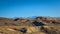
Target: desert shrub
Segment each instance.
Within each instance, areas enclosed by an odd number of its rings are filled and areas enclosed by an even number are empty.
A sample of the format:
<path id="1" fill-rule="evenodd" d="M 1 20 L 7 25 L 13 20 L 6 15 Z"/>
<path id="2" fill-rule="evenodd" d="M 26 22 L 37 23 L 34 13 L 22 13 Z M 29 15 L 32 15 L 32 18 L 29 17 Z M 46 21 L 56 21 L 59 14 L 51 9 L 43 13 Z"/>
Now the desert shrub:
<path id="1" fill-rule="evenodd" d="M 26 33 L 27 29 L 26 28 L 22 28 L 20 31 L 24 33 Z"/>
<path id="2" fill-rule="evenodd" d="M 48 34 L 59 34 L 60 32 L 58 28 L 57 29 L 53 27 L 51 27 L 50 30 L 47 28 L 44 29 L 44 32 Z"/>

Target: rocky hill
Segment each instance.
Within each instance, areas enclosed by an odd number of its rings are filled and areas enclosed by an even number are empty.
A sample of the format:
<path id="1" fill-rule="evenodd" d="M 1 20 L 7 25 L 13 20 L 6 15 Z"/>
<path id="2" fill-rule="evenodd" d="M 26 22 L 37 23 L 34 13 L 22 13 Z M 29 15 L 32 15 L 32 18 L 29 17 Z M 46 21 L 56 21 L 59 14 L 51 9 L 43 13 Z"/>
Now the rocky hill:
<path id="1" fill-rule="evenodd" d="M 51 17 L 47 17 L 37 16 L 39 17 L 27 18 L 13 18 L 15 19 L 11 18 L 8 18 L 0 17 L 0 34 L 60 34 L 60 18 Z"/>

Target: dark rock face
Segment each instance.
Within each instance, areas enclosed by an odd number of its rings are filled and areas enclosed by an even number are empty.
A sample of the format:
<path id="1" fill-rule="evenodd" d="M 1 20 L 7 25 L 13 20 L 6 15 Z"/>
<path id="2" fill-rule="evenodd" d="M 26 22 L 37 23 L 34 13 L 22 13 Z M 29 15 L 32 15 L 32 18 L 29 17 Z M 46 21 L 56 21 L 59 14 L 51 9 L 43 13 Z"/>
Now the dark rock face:
<path id="1" fill-rule="evenodd" d="M 38 18 L 41 19 L 44 17 L 36 17 L 37 20 Z"/>
<path id="2" fill-rule="evenodd" d="M 14 21 L 18 21 L 19 19 L 20 18 L 16 18 L 15 20 L 14 18 Z"/>
<path id="3" fill-rule="evenodd" d="M 45 29 L 42 25 L 40 29 L 40 30 L 44 31 Z"/>
<path id="4" fill-rule="evenodd" d="M 25 28 L 17 29 L 19 28 L 13 28 L 14 30 L 19 31 L 23 33 L 26 33 L 27 29 Z"/>
<path id="5" fill-rule="evenodd" d="M 32 23 L 36 26 L 43 26 L 46 25 L 41 22 L 38 22 L 36 21 Z"/>
<path id="6" fill-rule="evenodd" d="M 27 29 L 26 28 L 22 28 L 20 31 L 24 33 L 26 33 Z"/>
<path id="7" fill-rule="evenodd" d="M 53 24 L 60 24 L 60 22 L 52 21 Z"/>

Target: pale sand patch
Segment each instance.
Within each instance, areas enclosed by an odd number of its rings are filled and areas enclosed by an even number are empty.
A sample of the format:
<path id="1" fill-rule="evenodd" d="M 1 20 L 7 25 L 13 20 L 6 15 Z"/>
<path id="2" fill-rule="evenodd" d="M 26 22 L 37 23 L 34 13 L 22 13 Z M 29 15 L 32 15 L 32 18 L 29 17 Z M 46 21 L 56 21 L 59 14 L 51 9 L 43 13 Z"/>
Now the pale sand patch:
<path id="1" fill-rule="evenodd" d="M 37 27 L 31 27 L 27 28 L 27 33 L 39 32 L 39 28 Z"/>
<path id="2" fill-rule="evenodd" d="M 14 31 L 16 31 L 14 29 L 8 28 L 7 29 L 7 30 Z"/>

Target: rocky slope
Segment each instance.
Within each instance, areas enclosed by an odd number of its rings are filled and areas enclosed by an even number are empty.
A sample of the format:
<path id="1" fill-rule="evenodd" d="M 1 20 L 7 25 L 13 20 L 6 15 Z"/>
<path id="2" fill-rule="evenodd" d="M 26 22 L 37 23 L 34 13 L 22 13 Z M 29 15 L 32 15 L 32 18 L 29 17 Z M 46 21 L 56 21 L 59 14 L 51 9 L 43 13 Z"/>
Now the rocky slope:
<path id="1" fill-rule="evenodd" d="M 14 18 L 8 18 L 0 17 L 0 34 L 60 34 L 60 18 L 47 17 L 37 16 L 39 17 L 33 18 L 35 19 L 31 18 L 18 18 L 12 19 Z"/>

